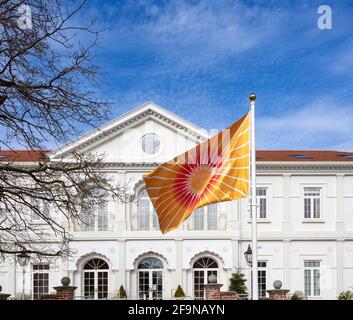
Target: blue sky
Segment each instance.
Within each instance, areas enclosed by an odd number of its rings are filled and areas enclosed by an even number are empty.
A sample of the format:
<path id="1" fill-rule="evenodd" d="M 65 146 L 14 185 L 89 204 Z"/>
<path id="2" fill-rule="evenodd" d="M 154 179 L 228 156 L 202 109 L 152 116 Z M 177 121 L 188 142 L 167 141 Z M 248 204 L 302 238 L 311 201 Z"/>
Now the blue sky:
<path id="1" fill-rule="evenodd" d="M 353 150 L 353 1 L 278 1 L 190 0 L 156 1 L 148 0 L 100 1 L 89 1 L 88 13 L 78 18 L 83 20 L 89 16 L 97 16 L 97 27 L 104 30 L 99 48 L 95 50 L 95 61 L 101 68 L 104 83 L 99 93 L 112 100 L 112 119 L 145 101 L 152 101 L 207 129 L 221 129 L 233 122 L 248 110 L 248 94 L 255 91 L 257 95 L 257 149 L 316 149 Z M 317 27 L 318 7 L 323 4 L 331 5 L 333 30 L 321 30 Z"/>

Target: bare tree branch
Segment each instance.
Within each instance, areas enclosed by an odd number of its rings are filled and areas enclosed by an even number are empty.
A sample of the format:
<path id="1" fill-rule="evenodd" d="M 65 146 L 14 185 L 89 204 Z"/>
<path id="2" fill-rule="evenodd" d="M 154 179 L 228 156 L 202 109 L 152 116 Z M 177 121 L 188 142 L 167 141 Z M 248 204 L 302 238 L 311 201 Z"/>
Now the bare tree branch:
<path id="1" fill-rule="evenodd" d="M 0 0 L 0 150 L 11 149 L 17 144 L 28 150 L 46 150 L 49 142 L 59 144 L 65 143 L 81 132 L 78 128 L 85 126 L 95 127 L 99 122 L 108 118 L 110 104 L 97 97 L 96 90 L 99 84 L 99 69 L 92 61 L 92 51 L 96 47 L 100 32 L 96 31 L 93 18 L 84 25 L 73 25 L 74 18 L 85 9 L 86 1 L 42 0 Z M 5 257 L 25 251 L 37 256 L 62 256 L 70 254 L 69 243 L 71 237 L 69 226 L 78 221 L 83 221 L 83 213 L 110 197 L 118 201 L 125 201 L 126 187 L 118 183 L 102 172 L 103 156 L 73 152 L 70 160 L 48 161 L 44 152 L 43 157 L 27 164 L 8 161 L 0 158 L 0 256 Z M 21 29 L 18 22 L 20 17 L 19 9 L 21 5 L 28 5 L 31 9 L 31 29 Z M 91 190 L 102 190 L 97 192 Z"/>

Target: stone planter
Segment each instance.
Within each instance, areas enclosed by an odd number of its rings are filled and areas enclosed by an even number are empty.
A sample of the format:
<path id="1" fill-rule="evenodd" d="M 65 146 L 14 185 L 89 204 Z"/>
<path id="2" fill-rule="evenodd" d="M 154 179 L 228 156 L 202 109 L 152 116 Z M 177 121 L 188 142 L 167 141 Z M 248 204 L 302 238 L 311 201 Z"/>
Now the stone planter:
<path id="1" fill-rule="evenodd" d="M 269 299 L 272 300 L 287 300 L 288 298 L 288 292 L 291 290 L 285 289 L 281 289 L 282 285 L 282 282 L 278 280 L 277 280 L 273 283 L 274 289 L 266 291 L 269 293 Z"/>

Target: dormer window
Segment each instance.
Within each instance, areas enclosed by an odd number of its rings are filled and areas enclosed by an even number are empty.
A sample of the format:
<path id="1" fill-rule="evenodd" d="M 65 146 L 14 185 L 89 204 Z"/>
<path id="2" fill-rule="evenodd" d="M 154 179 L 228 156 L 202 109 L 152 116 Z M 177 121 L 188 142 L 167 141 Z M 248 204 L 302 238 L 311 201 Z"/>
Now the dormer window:
<path id="1" fill-rule="evenodd" d="M 352 159 L 353 161 L 353 155 L 349 154 L 339 154 L 336 156 L 338 156 L 348 159 Z"/>
<path id="2" fill-rule="evenodd" d="M 311 159 L 312 157 L 305 155 L 299 154 L 295 154 L 297 155 L 289 155 L 292 157 L 298 159 L 305 159 L 303 160 L 307 159 Z"/>
<path id="3" fill-rule="evenodd" d="M 152 133 L 148 133 L 143 136 L 141 142 L 142 150 L 147 154 L 155 154 L 159 152 L 160 148 L 160 140 L 156 134 Z"/>

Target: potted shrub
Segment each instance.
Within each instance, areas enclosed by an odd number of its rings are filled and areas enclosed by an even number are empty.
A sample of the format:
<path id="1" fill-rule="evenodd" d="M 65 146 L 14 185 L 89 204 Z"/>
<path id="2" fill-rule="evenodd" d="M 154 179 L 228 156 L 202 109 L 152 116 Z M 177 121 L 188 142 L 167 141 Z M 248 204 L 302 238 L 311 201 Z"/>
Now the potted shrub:
<path id="1" fill-rule="evenodd" d="M 177 290 L 175 292 L 174 297 L 178 300 L 183 300 L 185 296 L 185 294 L 181 286 L 179 285 L 178 284 Z"/>
<path id="2" fill-rule="evenodd" d="M 349 290 L 345 291 L 344 291 L 339 294 L 338 299 L 339 300 L 353 300 L 353 292 Z"/>
<path id="3" fill-rule="evenodd" d="M 118 296 L 120 299 L 126 299 L 127 297 L 126 292 L 122 284 L 119 289 Z"/>
<path id="4" fill-rule="evenodd" d="M 247 288 L 245 284 L 246 281 L 244 273 L 241 272 L 240 269 L 237 269 L 237 271 L 233 273 L 232 274 L 230 280 L 229 291 L 232 291 L 236 292 L 239 296 L 243 298 L 247 297 L 248 293 L 247 292 Z"/>
<path id="5" fill-rule="evenodd" d="M 302 291 L 297 291 L 299 290 L 295 291 L 294 291 L 293 295 L 290 298 L 290 300 L 304 300 L 305 296 L 304 298 L 304 295 Z"/>
<path id="6" fill-rule="evenodd" d="M 303 296 L 298 295 L 300 294 L 295 293 L 291 296 L 290 300 L 303 300 Z"/>

